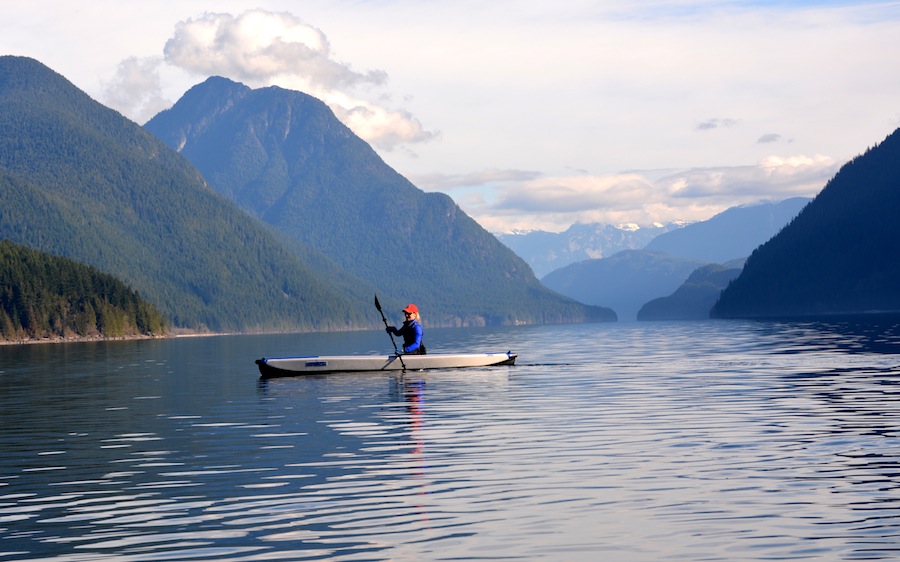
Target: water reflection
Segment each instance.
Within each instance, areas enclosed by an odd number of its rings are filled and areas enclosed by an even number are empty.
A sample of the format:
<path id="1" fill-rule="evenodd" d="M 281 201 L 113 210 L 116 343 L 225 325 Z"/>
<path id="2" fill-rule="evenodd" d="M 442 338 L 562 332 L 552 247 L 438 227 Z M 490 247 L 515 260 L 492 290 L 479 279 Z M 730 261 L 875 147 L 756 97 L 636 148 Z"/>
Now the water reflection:
<path id="1" fill-rule="evenodd" d="M 429 559 L 584 560 L 894 559 L 900 542 L 900 370 L 894 350 L 898 340 L 895 323 L 874 327 L 813 323 L 702 322 L 538 327 L 500 331 L 447 331 L 435 339 L 448 348 L 507 345 L 523 354 L 516 368 L 397 374 L 324 375 L 260 381 L 252 360 L 303 346 L 303 336 L 212 338 L 141 345 L 14 351 L 0 352 L 0 560 L 425 560 Z M 377 345 L 381 334 L 354 337 L 360 351 Z M 314 345 L 338 347 L 340 340 L 318 335 Z"/>

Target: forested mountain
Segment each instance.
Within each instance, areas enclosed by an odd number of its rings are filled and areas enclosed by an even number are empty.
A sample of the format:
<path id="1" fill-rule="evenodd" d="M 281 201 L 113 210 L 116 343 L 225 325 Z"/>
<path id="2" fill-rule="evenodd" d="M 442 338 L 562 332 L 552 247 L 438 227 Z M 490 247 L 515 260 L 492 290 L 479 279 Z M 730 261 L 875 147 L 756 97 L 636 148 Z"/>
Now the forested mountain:
<path id="1" fill-rule="evenodd" d="M 84 336 L 115 337 L 137 335 L 163 335 L 166 331 L 166 322 L 158 311 L 120 281 L 91 267 L 63 258 L 39 252 L 6 240 L 0 240 L 0 340 L 14 340 Z"/>
<path id="2" fill-rule="evenodd" d="M 671 295 L 654 299 L 644 304 L 637 313 L 637 320 L 698 320 L 710 318 L 710 310 L 727 284 L 741 273 L 741 267 L 733 265 L 709 264 L 694 270 L 685 282 Z"/>
<path id="3" fill-rule="evenodd" d="M 607 258 L 581 261 L 556 270 L 543 278 L 543 282 L 549 287 L 582 302 L 607 306 L 615 311 L 619 320 L 635 321 L 639 308 L 651 299 L 670 294 L 678 288 L 696 268 L 700 267 L 705 262 L 644 250 L 625 250 Z"/>
<path id="4" fill-rule="evenodd" d="M 878 145 L 844 165 L 819 194 L 796 218 L 777 235 L 750 255 L 740 276 L 726 288 L 712 311 L 715 317 L 764 317 L 828 315 L 900 310 L 900 221 L 896 220 L 900 212 L 900 128 Z"/>
<path id="5" fill-rule="evenodd" d="M 5 56 L 0 60 L 0 236 L 42 251 L 80 261 L 120 278 L 155 306 L 178 328 L 221 330 L 342 329 L 375 324 L 377 317 L 371 313 L 371 286 L 355 301 L 336 289 L 344 283 L 336 278 L 324 280 L 296 255 L 304 249 L 288 250 L 267 227 L 212 190 L 190 163 L 141 127 L 89 98 L 61 76 L 33 59 Z"/>
<path id="6" fill-rule="evenodd" d="M 661 234 L 683 227 L 677 223 L 649 226 L 625 225 L 614 225 L 595 223 L 577 223 L 560 233 L 535 230 L 537 231 L 510 233 L 497 233 L 495 236 L 529 264 L 536 275 L 540 278 L 554 270 L 579 261 L 609 257 L 623 250 L 642 249 L 652 240 Z"/>
<path id="7" fill-rule="evenodd" d="M 645 249 L 672 255 L 702 260 L 707 262 L 722 263 L 735 259 L 747 257 L 758 246 L 768 240 L 793 219 L 810 200 L 809 198 L 792 198 L 778 202 L 765 202 L 752 205 L 732 207 L 706 220 L 688 225 L 681 229 L 661 234 L 648 243 Z"/>
<path id="8" fill-rule="evenodd" d="M 381 160 L 372 148 L 343 125 L 323 102 L 304 94 L 275 87 L 254 90 L 224 78 L 213 77 L 189 90 L 174 106 L 153 118 L 144 126 L 193 163 L 214 188 L 286 236 L 319 251 L 356 276 L 372 283 L 385 300 L 394 303 L 419 302 L 427 323 L 443 325 L 534 323 L 614 319 L 611 311 L 583 305 L 544 288 L 523 261 L 465 214 L 446 194 L 422 192 Z"/>

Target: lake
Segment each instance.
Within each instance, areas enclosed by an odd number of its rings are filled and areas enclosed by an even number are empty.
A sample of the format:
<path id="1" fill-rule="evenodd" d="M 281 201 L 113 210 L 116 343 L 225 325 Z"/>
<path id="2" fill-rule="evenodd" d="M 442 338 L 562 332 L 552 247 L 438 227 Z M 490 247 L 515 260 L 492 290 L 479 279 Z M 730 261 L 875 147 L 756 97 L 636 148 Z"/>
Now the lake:
<path id="1" fill-rule="evenodd" d="M 386 353 L 393 348 L 385 332 L 212 337 L 138 341 L 0 346 L 0 560 L 107 561 L 437 560 L 696 561 L 721 560 L 884 560 L 900 558 L 900 320 L 824 322 L 659 322 L 425 331 L 428 351 L 518 351 L 517 366 L 453 371 L 327 375 L 260 380 L 254 359 L 292 355 Z"/>

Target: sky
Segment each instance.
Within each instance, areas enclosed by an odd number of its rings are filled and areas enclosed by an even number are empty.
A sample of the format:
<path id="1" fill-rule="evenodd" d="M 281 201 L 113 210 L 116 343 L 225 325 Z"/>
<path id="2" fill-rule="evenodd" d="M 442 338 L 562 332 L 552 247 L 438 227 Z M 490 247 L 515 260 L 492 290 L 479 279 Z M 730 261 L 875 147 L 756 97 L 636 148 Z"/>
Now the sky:
<path id="1" fill-rule="evenodd" d="M 175 103 L 188 89 L 215 74 L 256 88 L 274 85 L 306 92 L 326 102 L 344 123 L 373 146 L 386 163 L 423 190 L 445 192 L 486 229 L 493 232 L 538 229 L 559 233 L 575 223 L 638 224 L 704 220 L 729 207 L 817 194 L 841 166 L 900 127 L 900 1 L 524 0 L 93 0 L 84 3 L 67 0 L 0 0 L 0 54 L 26 56 L 39 60 L 97 100 L 140 124 Z"/>

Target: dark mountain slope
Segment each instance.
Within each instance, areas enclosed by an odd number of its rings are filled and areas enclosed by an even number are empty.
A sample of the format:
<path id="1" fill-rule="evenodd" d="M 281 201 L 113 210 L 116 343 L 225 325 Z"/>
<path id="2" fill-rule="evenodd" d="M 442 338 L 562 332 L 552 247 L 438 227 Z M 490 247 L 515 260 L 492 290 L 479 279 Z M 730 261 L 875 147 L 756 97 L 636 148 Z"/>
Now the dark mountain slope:
<path id="1" fill-rule="evenodd" d="M 434 324 L 483 324 L 550 322 L 612 319 L 611 312 L 585 306 L 547 290 L 537 281 L 527 264 L 478 225 L 443 194 L 424 193 L 384 163 L 371 147 L 340 123 L 323 102 L 304 94 L 275 87 L 254 90 L 222 78 L 212 78 L 188 91 L 174 107 L 157 115 L 144 126 L 192 162 L 214 188 L 291 238 L 320 251 L 352 273 L 373 283 L 380 294 L 395 302 L 414 301 L 421 304 L 427 321 Z"/>
<path id="2" fill-rule="evenodd" d="M 722 263 L 734 259 L 747 257 L 758 246 L 768 240 L 793 219 L 811 199 L 805 198 L 792 198 L 776 203 L 767 202 L 748 206 L 732 207 L 707 220 L 689 225 L 681 229 L 661 234 L 648 243 L 645 249 L 709 262 Z"/>
<path id="3" fill-rule="evenodd" d="M 0 57 L 0 232 L 1 237 L 56 255 L 90 264 L 125 281 L 164 313 L 176 327 L 207 328 L 214 330 L 338 329 L 367 323 L 368 298 L 364 306 L 352 304 L 309 269 L 264 226 L 210 188 L 192 165 L 144 129 L 92 100 L 57 73 L 30 58 Z"/>
<path id="4" fill-rule="evenodd" d="M 717 264 L 708 264 L 695 270 L 681 286 L 671 295 L 652 300 L 643 305 L 637 315 L 637 320 L 694 320 L 709 319 L 711 309 L 728 283 L 740 274 L 741 268 Z"/>
<path id="5" fill-rule="evenodd" d="M 716 317 L 751 317 L 806 316 L 900 310 L 900 222 L 896 219 L 900 213 L 900 129 L 889 136 L 880 144 L 845 165 L 806 208 L 775 237 L 759 248 L 749 257 L 741 275 L 726 288 L 713 310 Z"/>

